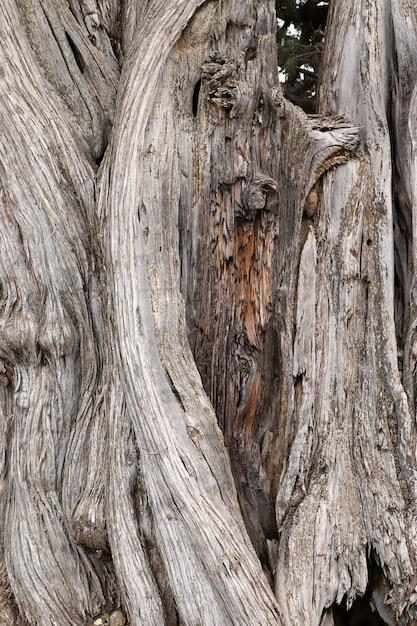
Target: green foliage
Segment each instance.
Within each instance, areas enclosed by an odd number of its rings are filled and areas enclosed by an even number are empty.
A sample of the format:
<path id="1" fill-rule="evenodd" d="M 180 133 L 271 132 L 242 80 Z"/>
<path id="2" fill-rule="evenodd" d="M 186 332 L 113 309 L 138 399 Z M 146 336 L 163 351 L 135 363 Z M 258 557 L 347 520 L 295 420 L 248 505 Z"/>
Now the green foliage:
<path id="1" fill-rule="evenodd" d="M 298 64 L 298 59 L 300 51 L 299 39 L 297 35 L 289 35 L 282 27 L 277 35 L 279 55 L 279 62 L 282 73 L 286 75 L 286 80 L 290 83 L 295 83 L 297 79 L 299 72 L 297 68 Z"/>
<path id="2" fill-rule="evenodd" d="M 324 39 L 324 33 L 329 5 L 329 0 L 276 0 L 276 7 L 278 23 L 277 31 L 278 61 L 280 68 L 286 79 L 284 89 L 286 97 L 309 112 L 313 112 L 315 107 L 315 99 Z"/>

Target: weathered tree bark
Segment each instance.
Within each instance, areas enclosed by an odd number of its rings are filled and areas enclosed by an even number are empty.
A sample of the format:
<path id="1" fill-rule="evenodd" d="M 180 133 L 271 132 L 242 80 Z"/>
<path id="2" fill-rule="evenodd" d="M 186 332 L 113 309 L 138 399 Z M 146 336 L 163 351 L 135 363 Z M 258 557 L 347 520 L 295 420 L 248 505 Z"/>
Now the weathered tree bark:
<path id="1" fill-rule="evenodd" d="M 329 20 L 319 96 L 320 113 L 309 117 L 283 99 L 278 79 L 274 6 L 269 0 L 148 0 L 3 0 L 0 9 L 0 298 L 0 625 L 82 625 L 119 606 L 132 624 L 329 626 L 382 618 L 386 624 L 412 624 L 417 622 L 416 423 L 417 304 L 415 292 L 416 242 L 413 221 L 417 200 L 416 123 L 417 11 L 409 2 L 333 0 Z"/>

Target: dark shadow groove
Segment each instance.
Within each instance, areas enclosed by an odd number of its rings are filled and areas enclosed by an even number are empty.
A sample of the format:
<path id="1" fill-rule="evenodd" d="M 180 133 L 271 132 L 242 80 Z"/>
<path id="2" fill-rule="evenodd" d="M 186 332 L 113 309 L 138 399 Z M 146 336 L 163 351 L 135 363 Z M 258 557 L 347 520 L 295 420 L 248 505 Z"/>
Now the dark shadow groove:
<path id="1" fill-rule="evenodd" d="M 197 115 L 199 102 L 199 98 L 201 87 L 201 79 L 199 79 L 196 83 L 194 88 L 192 102 L 192 108 L 193 116 L 196 117 Z"/>
<path id="2" fill-rule="evenodd" d="M 394 251 L 394 307 L 395 325 L 397 344 L 401 350 L 404 346 L 405 335 L 407 331 L 405 327 L 408 315 L 409 302 L 411 285 L 410 282 L 410 258 L 412 233 L 411 214 L 411 204 L 398 176 L 394 171 L 393 176 L 394 181 L 393 198 L 393 229 Z"/>
<path id="3" fill-rule="evenodd" d="M 385 598 L 389 587 L 381 568 L 378 564 L 378 559 L 375 555 L 371 554 L 368 564 L 368 578 L 369 582 L 365 594 L 355 600 L 350 608 L 347 608 L 345 599 L 340 605 L 333 605 L 332 610 L 334 622 L 335 626 L 391 626 L 394 622 L 394 618 L 391 609 L 385 605 Z"/>
<path id="4" fill-rule="evenodd" d="M 65 31 L 65 33 L 68 43 L 73 54 L 74 58 L 81 73 L 83 74 L 85 69 L 85 64 L 82 56 L 79 50 L 72 39 L 69 34 Z"/>

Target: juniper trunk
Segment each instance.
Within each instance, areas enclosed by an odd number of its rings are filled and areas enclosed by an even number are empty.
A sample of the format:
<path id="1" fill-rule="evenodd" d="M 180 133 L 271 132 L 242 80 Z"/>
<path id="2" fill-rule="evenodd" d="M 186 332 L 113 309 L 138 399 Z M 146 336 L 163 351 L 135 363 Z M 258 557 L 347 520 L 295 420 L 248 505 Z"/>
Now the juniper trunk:
<path id="1" fill-rule="evenodd" d="M 326 626 L 361 623 L 412 624 L 417 620 L 416 430 L 417 298 L 415 283 L 417 174 L 417 9 L 406 0 L 333 0 L 328 22 L 317 115 L 309 116 L 283 99 L 278 77 L 274 5 L 268 0 L 3 0 L 0 7 L 0 298 L 0 626 L 68 626 L 89 624 L 120 606 L 130 625 L 239 626 Z"/>

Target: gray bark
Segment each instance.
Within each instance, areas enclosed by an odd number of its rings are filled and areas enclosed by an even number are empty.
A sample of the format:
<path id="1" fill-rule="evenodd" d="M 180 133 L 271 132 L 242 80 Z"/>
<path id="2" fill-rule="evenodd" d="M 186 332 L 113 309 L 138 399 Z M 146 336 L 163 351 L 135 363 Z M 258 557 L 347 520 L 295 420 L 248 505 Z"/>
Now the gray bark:
<path id="1" fill-rule="evenodd" d="M 269 0 L 247 1 L 3 0 L 0 10 L 0 285 L 0 626 L 89 624 L 120 607 L 131 624 L 333 626 L 381 616 L 388 625 L 416 622 L 416 328 L 414 208 L 417 200 L 415 143 L 417 10 L 405 2 L 333 2 L 328 25 L 317 116 L 309 116 L 283 99 L 278 77 L 274 8 Z"/>

